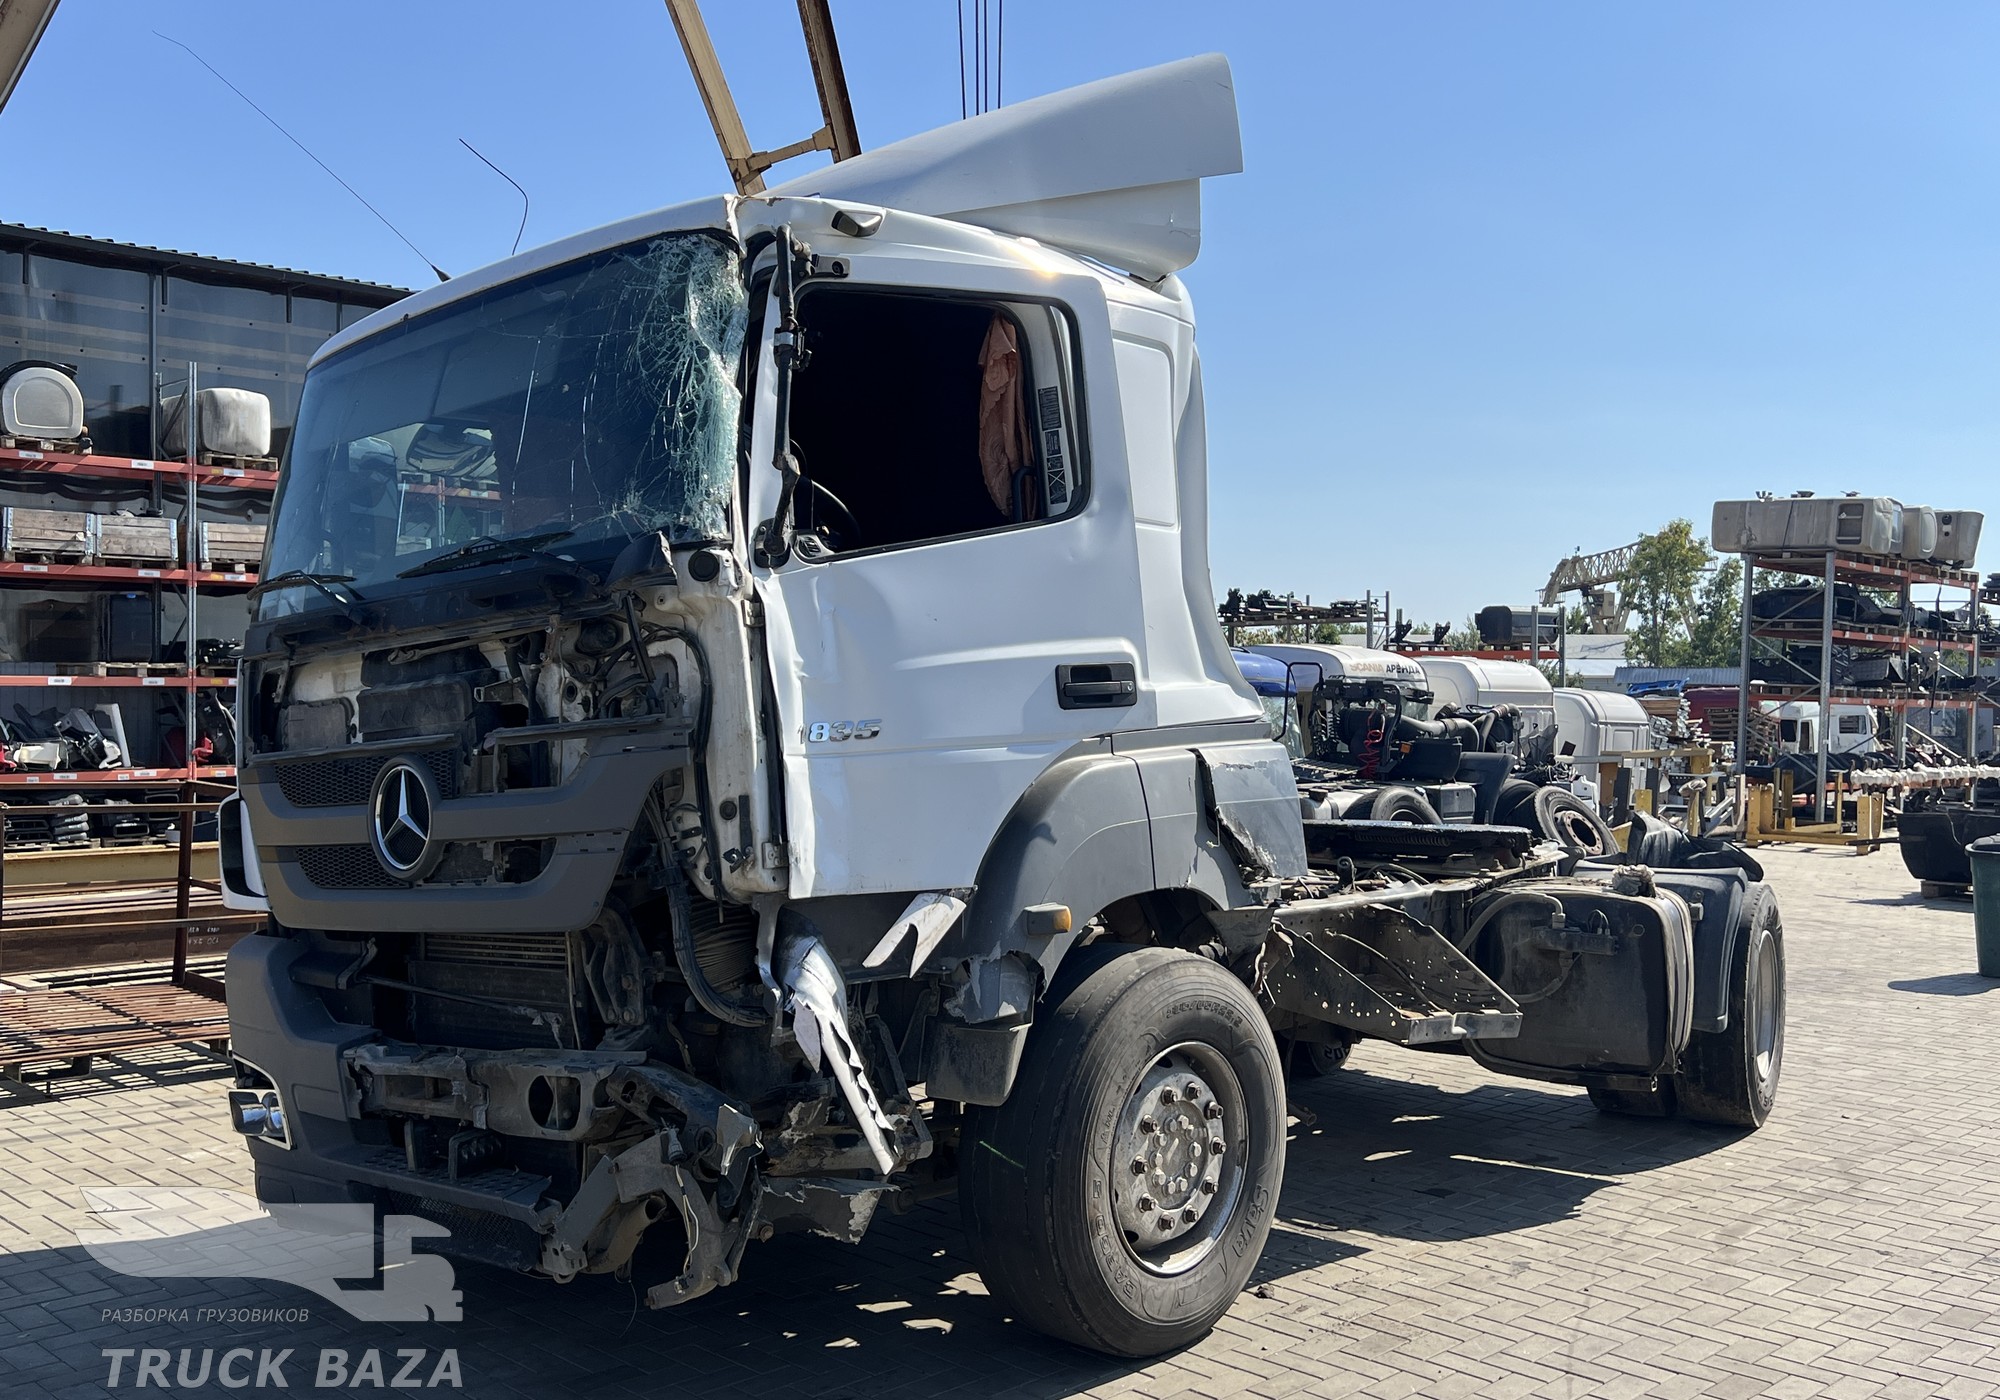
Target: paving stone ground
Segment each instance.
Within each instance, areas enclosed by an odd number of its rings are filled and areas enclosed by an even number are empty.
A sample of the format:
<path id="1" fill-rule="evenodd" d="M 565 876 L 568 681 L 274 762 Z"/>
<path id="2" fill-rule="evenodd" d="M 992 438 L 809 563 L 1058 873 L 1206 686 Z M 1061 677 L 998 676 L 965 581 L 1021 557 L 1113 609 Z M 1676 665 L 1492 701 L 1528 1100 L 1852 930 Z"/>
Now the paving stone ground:
<path id="1" fill-rule="evenodd" d="M 1381 1397 L 1981 1397 L 2000 1389 L 2000 985 L 1974 976 L 1970 905 L 1920 899 L 1892 850 L 1868 857 L 1796 848 L 1762 853 L 1785 912 L 1791 1008 L 1780 1106 L 1758 1134 L 1599 1117 L 1579 1091 L 1493 1077 L 1460 1058 L 1364 1045 L 1344 1072 L 1294 1092 L 1317 1121 L 1295 1131 L 1277 1225 L 1252 1287 L 1205 1342 L 1150 1364 L 1113 1362 L 1046 1341 L 1007 1320 L 979 1286 L 949 1203 L 881 1222 L 861 1247 L 793 1237 L 750 1249 L 743 1283 L 673 1312 L 650 1313 L 610 1279 L 559 1287 L 462 1264 L 463 1322 L 367 1325 L 291 1286 L 243 1280 L 129 1279 L 101 1268 L 77 1245 L 85 1185 L 250 1186 L 246 1159 L 226 1125 L 218 1069 L 194 1051 L 113 1062 L 107 1077 L 0 1099 L 0 1397 L 105 1394 L 106 1348 L 187 1348 L 196 1375 L 201 1348 L 294 1348 L 283 1372 L 291 1390 L 311 1390 L 321 1348 L 377 1349 L 428 1348 L 420 1379 L 445 1347 L 457 1349 L 465 1393 L 480 1396 L 902 1396 Z M 303 1324 L 227 1324 L 194 1320 L 201 1307 L 306 1308 Z M 190 1321 L 119 1322 L 109 1308 L 188 1309 Z"/>

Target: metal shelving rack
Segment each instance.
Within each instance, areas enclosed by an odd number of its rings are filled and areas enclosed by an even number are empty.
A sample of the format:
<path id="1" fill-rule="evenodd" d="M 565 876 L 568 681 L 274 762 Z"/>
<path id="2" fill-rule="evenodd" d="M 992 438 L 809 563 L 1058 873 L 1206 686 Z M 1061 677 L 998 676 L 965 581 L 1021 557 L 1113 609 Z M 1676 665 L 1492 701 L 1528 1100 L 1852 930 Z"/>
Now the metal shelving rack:
<path id="1" fill-rule="evenodd" d="M 1961 698 L 1901 685 L 1835 687 L 1834 647 L 1841 644 L 1902 652 L 1958 653 L 1969 657 L 1961 680 L 1978 675 L 1980 579 L 1978 572 L 1921 561 L 1895 560 L 1840 551 L 1785 551 L 1743 554 L 1738 741 L 1735 772 L 1744 772 L 1748 757 L 1743 735 L 1755 701 L 1815 701 L 1819 707 L 1815 746 L 1817 760 L 1813 807 L 1816 816 L 1825 807 L 1832 734 L 1832 706 L 1836 703 L 1860 703 L 1893 712 L 1897 765 L 1907 761 L 1909 712 L 1919 709 L 1966 709 L 1968 735 L 1972 730 L 1979 695 L 1970 687 Z M 1821 614 L 1816 623 L 1809 619 L 1760 622 L 1751 614 L 1759 571 L 1815 580 L 1822 585 Z M 1968 636 L 1932 636 L 1915 631 L 1913 589 L 1922 585 L 1965 592 L 1973 608 L 1973 625 Z M 1802 643 L 1819 647 L 1819 673 L 1816 684 L 1786 685 L 1752 680 L 1752 669 L 1759 641 L 1782 645 Z M 1901 616 L 1900 627 L 1873 627 L 1837 621 L 1836 584 L 1896 593 Z"/>
<path id="2" fill-rule="evenodd" d="M 182 767 L 129 767 L 107 770 L 0 773 L 0 799 L 10 798 L 16 810 L 48 811 L 55 795 L 85 789 L 98 795 L 97 808 L 108 811 L 169 811 L 177 814 L 178 844 L 172 925 L 175 932 L 171 980 L 177 989 L 219 998 L 220 987 L 188 970 L 189 925 L 200 921 L 193 910 L 193 891 L 215 887 L 193 875 L 194 827 L 199 814 L 210 810 L 235 782 L 235 766 L 197 763 L 196 756 L 203 738 L 199 699 L 203 690 L 234 690 L 235 675 L 203 674 L 198 651 L 201 595 L 247 591 L 258 582 L 254 572 L 202 568 L 201 500 L 203 487 L 274 492 L 278 477 L 276 470 L 201 459 L 196 367 L 190 363 L 183 391 L 188 424 L 186 453 L 180 462 L 0 447 L 0 477 L 81 479 L 151 487 L 155 505 L 164 505 L 168 488 L 181 491 L 179 557 L 170 568 L 83 563 L 0 561 L 0 587 L 65 591 L 151 587 L 157 598 L 173 587 L 184 597 L 186 657 L 180 664 L 87 662 L 53 663 L 46 670 L 0 675 L 0 692 L 25 689 L 98 690 L 153 689 L 179 693 L 182 701 Z M 135 786 L 173 786 L 176 798 L 170 803 L 121 803 L 112 793 Z M 0 900 L 4 899 L 6 834 L 0 826 Z"/>
<path id="3" fill-rule="evenodd" d="M 183 696 L 183 767 L 0 774 L 0 788 L 112 788 L 134 784 L 179 784 L 181 803 L 198 801 L 197 785 L 234 781 L 233 765 L 197 765 L 191 760 L 202 739 L 198 694 L 203 689 L 235 689 L 234 675 L 203 675 L 197 656 L 199 601 L 201 593 L 238 593 L 256 585 L 254 572 L 201 568 L 200 504 L 202 487 L 272 492 L 277 485 L 277 471 L 202 461 L 197 413 L 190 408 L 186 451 L 182 460 L 141 459 L 0 447 L 0 476 L 32 477 L 51 476 L 153 486 L 157 500 L 166 487 L 183 490 L 179 559 L 173 567 L 143 567 L 80 563 L 0 561 L 0 587 L 69 591 L 145 587 L 180 590 L 186 609 L 187 662 L 176 665 L 130 662 L 131 674 L 108 671 L 109 662 L 55 664 L 48 671 L 0 675 L 0 690 L 27 688 L 87 690 L 142 688 L 177 691 Z M 189 365 L 184 403 L 196 403 L 196 368 Z"/>

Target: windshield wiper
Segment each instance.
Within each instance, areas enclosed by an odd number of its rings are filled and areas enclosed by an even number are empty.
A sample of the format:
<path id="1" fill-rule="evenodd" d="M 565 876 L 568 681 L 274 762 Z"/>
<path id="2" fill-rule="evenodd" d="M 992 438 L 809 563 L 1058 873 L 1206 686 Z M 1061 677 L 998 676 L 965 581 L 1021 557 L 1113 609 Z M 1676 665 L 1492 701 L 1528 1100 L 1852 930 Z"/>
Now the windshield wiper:
<path id="1" fill-rule="evenodd" d="M 408 578 L 533 557 L 545 553 L 543 546 L 566 539 L 576 531 L 566 528 L 503 539 L 484 536 L 399 572 L 397 578 Z M 549 561 L 567 568 L 575 567 L 572 561 L 550 554 Z"/>
<path id="2" fill-rule="evenodd" d="M 262 580 L 246 593 L 248 598 L 254 599 L 266 593 L 301 585 L 310 585 L 332 602 L 350 621 L 359 622 L 363 620 L 361 612 L 355 605 L 364 600 L 351 586 L 354 575 L 339 573 L 322 573 L 294 568 Z M 332 588 L 334 584 L 344 585 L 349 596 L 344 598 Z"/>

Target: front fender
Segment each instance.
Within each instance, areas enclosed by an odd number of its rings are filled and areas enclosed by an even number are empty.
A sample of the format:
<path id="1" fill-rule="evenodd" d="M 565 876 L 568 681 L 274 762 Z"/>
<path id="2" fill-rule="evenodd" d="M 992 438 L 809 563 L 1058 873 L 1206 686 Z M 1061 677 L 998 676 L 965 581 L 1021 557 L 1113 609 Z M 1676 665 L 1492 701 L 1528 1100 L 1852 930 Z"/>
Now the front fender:
<path id="1" fill-rule="evenodd" d="M 1025 953 L 1041 965 L 1045 981 L 1079 933 L 1083 921 L 1119 900 L 1156 889 L 1152 834 L 1139 764 L 1131 757 L 1110 752 L 1108 744 L 1101 749 L 1067 755 L 1046 769 L 1019 799 L 988 847 L 964 920 L 940 952 L 946 961 L 994 959 L 1015 952 Z M 1044 904 L 1061 904 L 1071 909 L 1076 927 L 1063 934 L 1031 933 L 1025 910 Z"/>
<path id="2" fill-rule="evenodd" d="M 1059 759 L 1023 795 L 989 845 L 962 928 L 941 951 L 946 960 L 994 958 L 1019 951 L 1034 959 L 1049 978 L 1078 933 L 1048 935 L 1030 931 L 1026 910 L 1055 903 L 1069 908 L 1077 930 L 1084 921 L 1123 899 L 1163 891 L 1188 891 L 1213 908 L 1237 907 L 1250 901 L 1230 840 L 1255 831 L 1258 846 L 1282 845 L 1287 817 L 1298 870 L 1288 853 L 1276 856 L 1283 875 L 1303 872 L 1303 841 L 1290 774 L 1263 764 L 1269 744 L 1215 743 L 1129 747 L 1131 736 L 1121 735 Z"/>

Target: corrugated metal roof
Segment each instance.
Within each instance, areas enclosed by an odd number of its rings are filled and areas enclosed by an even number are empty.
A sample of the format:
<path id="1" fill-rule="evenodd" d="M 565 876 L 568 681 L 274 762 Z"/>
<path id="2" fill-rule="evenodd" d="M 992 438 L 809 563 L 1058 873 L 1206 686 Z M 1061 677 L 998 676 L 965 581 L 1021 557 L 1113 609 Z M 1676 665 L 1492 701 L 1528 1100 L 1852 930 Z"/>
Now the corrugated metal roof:
<path id="1" fill-rule="evenodd" d="M 361 292 L 368 303 L 386 305 L 408 294 L 407 288 L 347 277 L 112 240 L 35 226 L 0 223 L 0 246 L 18 250 L 29 245 L 95 256 L 109 261 L 141 264 L 157 269 L 178 269 L 249 282 Z"/>
<path id="2" fill-rule="evenodd" d="M 1616 670 L 1616 680 L 1621 684 L 1655 683 L 1665 681 L 1680 681 L 1691 686 L 1735 686 L 1741 683 L 1741 667 L 1667 667 L 1621 666 Z"/>

